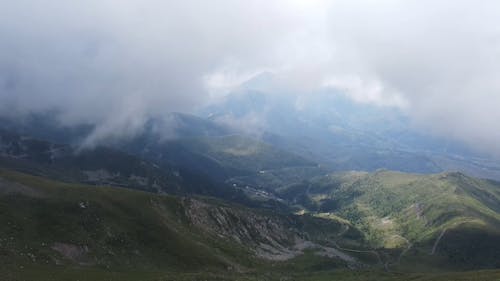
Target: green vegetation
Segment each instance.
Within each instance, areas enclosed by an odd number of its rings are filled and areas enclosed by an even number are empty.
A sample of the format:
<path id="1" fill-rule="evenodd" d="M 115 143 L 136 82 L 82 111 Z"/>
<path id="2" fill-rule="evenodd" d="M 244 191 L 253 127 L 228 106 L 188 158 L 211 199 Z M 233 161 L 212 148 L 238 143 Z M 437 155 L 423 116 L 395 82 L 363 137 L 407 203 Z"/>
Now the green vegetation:
<path id="1" fill-rule="evenodd" d="M 239 135 L 229 135 L 227 136 L 196 138 L 190 138 L 171 141 L 166 145 L 175 145 L 194 154 L 210 159 L 228 171 L 228 175 L 246 175 L 255 173 L 264 170 L 294 167 L 315 166 L 314 163 L 294 154 L 277 148 L 271 145 L 246 137 Z"/>
<path id="2" fill-rule="evenodd" d="M 72 264 L 89 265 L 105 268 L 110 267 L 128 269 L 178 269 L 191 270 L 203 268 L 224 268 L 243 257 L 249 256 L 247 251 L 230 241 L 224 242 L 208 237 L 199 231 L 194 231 L 187 222 L 182 199 L 108 187 L 94 187 L 60 183 L 16 173 L 1 171 L 0 176 L 10 182 L 3 183 L 18 182 L 26 187 L 22 193 L 10 192 L 0 195 L 0 220 L 3 226 L 0 231 L 2 250 L 0 258 L 3 265 L 16 267 L 25 264 Z"/>
<path id="3" fill-rule="evenodd" d="M 126 270 L 119 271 L 106 269 L 100 269 L 84 267 L 29 266 L 21 269 L 6 271 L 4 269 L 0 270 L 0 279 L 7 281 L 19 281 L 23 280 L 50 281 L 58 280 L 70 281 L 74 280 L 85 281 L 203 281 L 278 281 L 283 280 L 306 281 L 328 281 L 332 280 L 353 281 L 405 281 L 409 280 L 416 281 L 495 281 L 500 280 L 500 271 L 477 271 L 454 273 L 392 273 L 380 271 L 368 270 L 361 270 L 357 271 L 349 270 L 334 270 L 299 273 L 294 272 L 266 271 L 261 271 L 249 273 L 220 272 L 208 272 L 148 271 Z"/>
<path id="4" fill-rule="evenodd" d="M 420 175 L 386 171 L 379 171 L 373 174 L 353 172 L 318 177 L 296 186 L 291 185 L 277 192 L 308 212 L 330 214 L 346 219 L 363 232 L 371 247 L 378 250 L 386 262 L 394 268 L 409 268 L 405 264 L 422 264 L 459 269 L 492 268 L 500 266 L 500 216 L 499 212 L 500 200 L 500 184 L 494 182 L 472 178 L 459 173 L 446 173 L 434 175 Z"/>
<path id="5" fill-rule="evenodd" d="M 344 280 L 461 280 L 472 280 L 472 274 L 454 275 L 442 271 L 500 268 L 500 183 L 477 179 L 458 173 L 423 175 L 387 171 L 328 173 L 318 165 L 264 143 L 240 136 L 210 136 L 167 141 L 147 149 L 149 155 L 137 154 L 147 159 L 106 148 L 77 152 L 72 147 L 4 134 L 1 139 L 0 184 L 0 280 L 45 280 L 283 280 L 329 280 L 333 278 Z M 492 280 L 499 272 L 483 271 L 483 275 Z M 160 195 L 156 193 L 167 193 L 188 196 L 184 197 Z M 200 196 L 216 196 L 232 203 L 209 197 Z M 252 209 L 247 206 L 262 207 L 266 209 Z M 129 190 L 110 186 L 124 186 Z"/>
<path id="6" fill-rule="evenodd" d="M 249 273 L 272 264 L 279 266 L 285 262 L 268 262 L 256 257 L 252 247 L 271 241 L 279 244 L 278 249 L 294 242 L 288 239 L 299 234 L 318 239 L 325 233 L 334 235 L 343 226 L 334 222 L 306 216 L 278 215 L 265 211 L 249 209 L 224 203 L 214 199 L 188 199 L 110 187 L 99 187 L 57 182 L 43 178 L 0 169 L 0 233 L 0 261 L 2 265 L 0 280 L 33 280 L 32 277 L 45 272 L 46 280 L 71 278 L 82 274 L 81 280 L 87 278 L 122 278 L 123 274 L 130 275 L 131 280 L 137 276 L 156 278 L 170 272 L 179 276 L 191 276 L 185 272 L 192 272 L 196 277 L 201 271 L 204 277 L 228 271 L 234 274 Z M 143 275 L 128 272 L 145 272 Z"/>
<path id="7" fill-rule="evenodd" d="M 346 174 L 314 179 L 307 195 L 316 200 L 321 192 L 330 191 L 324 198 L 332 198 L 336 194 L 348 199 L 329 212 L 314 212 L 299 216 L 274 214 L 269 211 L 249 209 L 212 199 L 188 199 L 109 187 L 100 187 L 63 183 L 0 169 L 0 246 L 0 280 L 271 280 L 429 280 L 499 280 L 499 271 L 487 271 L 456 274 L 443 272 L 435 266 L 454 269 L 482 266 L 497 267 L 498 228 L 496 213 L 482 203 L 486 197 L 492 205 L 491 196 L 498 196 L 495 183 L 467 178 L 457 174 L 446 174 L 427 177 L 387 172 Z M 292 243 L 293 232 L 324 245 L 334 246 L 366 265 L 352 271 L 344 260 L 318 255 L 314 247 L 295 257 L 284 261 L 265 260 L 255 255 L 252 248 L 270 238 L 286 247 Z M 429 255 L 436 233 L 443 229 L 447 230 L 434 255 Z M 435 190 L 434 196 L 425 197 L 409 190 L 414 185 Z M 410 209 L 404 205 L 416 203 L 401 196 L 414 195 L 425 208 Z M 420 226 L 417 222 L 424 218 L 421 235 L 412 236 L 408 228 Z M 380 262 L 387 263 L 390 269 L 405 272 L 437 272 L 433 273 L 406 273 L 384 272 Z M 366 243 L 383 245 L 375 251 L 365 248 Z M 449 209 L 458 200 L 463 205 L 461 209 Z M 443 208 L 456 215 L 443 218 Z M 355 196 L 346 196 L 350 188 L 356 188 Z M 399 263 L 397 259 L 408 246 L 408 250 Z M 395 209 L 384 206 L 390 203 L 386 199 L 394 202 Z M 433 200 L 443 202 L 443 206 L 432 204 Z M 376 187 L 374 191 L 367 188 L 368 184 Z M 472 184 L 476 185 L 476 190 L 469 189 Z M 373 270 L 365 268 L 371 263 Z M 320 207 L 323 198 L 316 202 Z M 443 196 L 444 191 L 453 192 Z M 365 235 L 369 240 L 363 243 Z M 463 214 L 457 211 L 469 211 Z"/>

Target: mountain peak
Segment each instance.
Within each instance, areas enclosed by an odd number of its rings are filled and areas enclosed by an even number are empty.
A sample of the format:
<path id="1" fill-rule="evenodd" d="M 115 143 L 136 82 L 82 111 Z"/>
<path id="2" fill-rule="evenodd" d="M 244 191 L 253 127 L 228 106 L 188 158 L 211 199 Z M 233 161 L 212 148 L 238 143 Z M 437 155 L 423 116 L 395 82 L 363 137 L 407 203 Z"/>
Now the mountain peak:
<path id="1" fill-rule="evenodd" d="M 241 84 L 239 88 L 242 90 L 250 90 L 266 92 L 271 92 L 277 89 L 278 84 L 278 80 L 276 75 L 269 71 L 264 71 L 253 76 L 249 79 Z"/>

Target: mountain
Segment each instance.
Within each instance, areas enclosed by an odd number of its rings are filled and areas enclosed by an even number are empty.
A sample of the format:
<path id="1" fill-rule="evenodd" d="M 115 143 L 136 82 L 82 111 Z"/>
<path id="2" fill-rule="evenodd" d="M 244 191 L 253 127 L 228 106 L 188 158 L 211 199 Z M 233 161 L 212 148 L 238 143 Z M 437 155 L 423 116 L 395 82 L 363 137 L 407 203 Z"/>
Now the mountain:
<path id="1" fill-rule="evenodd" d="M 471 176 L 496 179 L 499 175 L 500 165 L 495 158 L 482 155 L 462 145 L 412 130 L 408 119 L 398 109 L 356 103 L 338 93 L 322 92 L 309 96 L 281 94 L 270 73 L 245 84 L 236 92 L 199 112 L 200 116 L 178 113 L 150 116 L 140 128 L 125 136 L 109 132 L 108 137 L 94 138 L 100 124 L 63 125 L 57 112 L 29 116 L 21 119 L 2 119 L 0 123 L 0 226 L 0 280 L 375 280 L 469 280 L 476 274 L 482 280 L 498 280 L 500 264 L 500 182 Z"/>
<path id="2" fill-rule="evenodd" d="M 361 261 L 336 249 L 322 245 L 326 239 L 334 239 L 340 244 L 357 244 L 361 233 L 345 222 L 305 216 L 290 215 L 252 209 L 211 199 L 164 196 L 130 190 L 62 183 L 7 170 L 0 170 L 0 223 L 9 226 L 0 229 L 1 252 L 0 259 L 3 265 L 0 274 L 9 274 L 9 269 L 22 275 L 24 271 L 45 269 L 47 275 L 39 278 L 49 278 L 51 270 L 59 271 L 64 266 L 75 266 L 102 271 L 109 269 L 120 271 L 170 272 L 199 271 L 240 273 L 253 272 L 248 267 L 266 268 L 268 263 L 275 263 L 280 267 L 308 251 L 311 262 L 329 262 L 331 267 L 359 266 Z"/>
<path id="3" fill-rule="evenodd" d="M 0 130 L 17 134 L 17 135 L 26 136 L 54 143 L 77 145 L 84 141 L 85 138 L 92 133 L 95 128 L 95 125 L 86 123 L 76 124 L 64 124 L 59 120 L 63 119 L 59 111 L 46 111 L 48 112 L 35 113 L 19 116 L 14 116 L 10 117 L 6 116 L 0 116 Z"/>
<path id="4" fill-rule="evenodd" d="M 63 183 L 7 170 L 0 170 L 0 223 L 6 227 L 0 228 L 0 260 L 2 264 L 0 275 L 1 280 L 220 280 L 284 280 L 328 280 L 332 278 L 344 280 L 440 280 L 468 280 L 473 276 L 487 280 L 494 280 L 500 276 L 499 271 L 487 271 L 455 274 L 451 273 L 392 273 L 379 270 L 367 270 L 366 265 L 377 269 L 381 266 L 371 250 L 365 248 L 361 234 L 355 227 L 345 220 L 304 215 L 277 214 L 273 212 L 247 208 L 207 198 L 190 198 L 169 196 L 124 189 Z"/>
<path id="5" fill-rule="evenodd" d="M 161 165 L 164 163 L 173 163 L 199 172 L 208 174 L 217 179 L 223 180 L 232 176 L 253 173 L 266 169 L 302 166 L 313 166 L 317 164 L 298 156 L 257 140 L 239 135 L 225 135 L 227 136 L 213 137 L 185 138 L 156 142 L 151 142 L 138 144 L 134 143 L 123 146 L 120 148 Z M 134 147 L 141 149 L 136 151 Z"/>
<path id="6" fill-rule="evenodd" d="M 340 173 L 317 177 L 309 181 L 276 188 L 274 195 L 293 204 L 304 211 L 325 215 L 333 214 L 348 220 L 361 230 L 372 247 L 380 249 L 388 256 L 387 264 L 399 268 L 428 265 L 465 269 L 487 267 L 498 267 L 500 248 L 500 183 L 492 181 L 473 178 L 457 172 L 431 175 L 421 175 L 387 171 L 378 171 L 374 173 L 358 172 Z"/>
<path id="7" fill-rule="evenodd" d="M 174 165 L 168 165 L 164 163 L 161 167 L 151 162 L 109 147 L 97 147 L 90 149 L 80 149 L 69 145 L 57 144 L 5 131 L 0 131 L 0 167 L 12 169 L 62 181 L 78 183 L 85 183 L 97 185 L 108 185 L 125 187 L 153 192 L 176 194 L 193 194 L 208 195 L 235 200 L 244 200 L 242 194 L 230 186 L 217 183 L 209 178 L 202 175 L 193 174 L 190 170 Z"/>
<path id="8" fill-rule="evenodd" d="M 340 171 L 353 170 L 374 171 L 378 169 L 386 169 L 406 172 L 435 173 L 446 171 L 460 171 L 472 176 L 494 179 L 500 179 L 500 160 L 481 154 L 461 144 L 414 130 L 407 117 L 395 108 L 356 103 L 339 93 L 326 91 L 305 96 L 280 93 L 277 88 L 273 88 L 277 93 L 269 93 L 270 88 L 263 86 L 273 77 L 269 73 L 257 86 L 249 82 L 236 92 L 197 112 L 201 117 L 180 113 L 171 113 L 149 118 L 142 128 L 127 137 L 102 139 L 97 145 L 107 146 L 138 156 L 156 160 L 170 164 L 178 162 L 198 173 L 208 169 L 207 175 L 221 181 L 241 173 L 241 171 L 228 171 L 207 157 L 206 153 L 193 150 L 183 143 L 197 139 L 201 143 L 211 141 L 220 142 L 220 138 L 235 136 L 271 145 L 275 149 L 302 157 L 304 161 L 321 164 L 324 169 Z M 60 116 L 56 111 L 43 114 L 34 114 L 24 118 L 13 119 L 1 118 L 0 128 L 54 143 L 66 143 L 77 147 L 90 139 L 97 126 L 92 124 L 62 125 L 59 120 Z M 157 155 L 161 149 L 164 156 Z"/>
<path id="9" fill-rule="evenodd" d="M 199 110 L 198 114 L 217 123 L 232 127 L 285 150 L 290 151 L 337 171 L 355 170 L 370 171 L 385 169 L 414 173 L 434 173 L 451 170 L 463 172 L 473 176 L 500 180 L 500 164 L 499 160 L 453 140 L 437 137 L 429 133 L 415 128 L 406 114 L 397 108 L 356 102 L 350 99 L 341 92 L 332 90 L 324 90 L 304 95 L 297 95 L 278 89 L 272 75 L 268 73 L 250 80 L 225 97 Z"/>
<path id="10" fill-rule="evenodd" d="M 197 124 L 208 129 L 197 135 L 191 133 L 165 140 L 152 127 L 133 138 L 107 143 L 110 147 L 101 146 L 86 148 L 54 143 L 5 131 L 0 132 L 0 223 L 5 226 L 0 232 L 1 259 L 6 269 L 0 272 L 2 279 L 13 280 L 19 276 L 43 276 L 49 281 L 51 274 L 59 274 L 58 279 L 73 279 L 84 271 L 90 280 L 106 279 L 110 274 L 121 280 L 125 274 L 134 280 L 161 279 L 158 274 L 186 280 L 209 278 L 216 280 L 223 278 L 251 280 L 265 274 L 272 280 L 287 276 L 293 280 L 344 278 L 362 280 L 377 276 L 378 280 L 406 280 L 412 278 L 443 280 L 451 276 L 443 271 L 491 269 L 498 268 L 500 229 L 500 184 L 494 181 L 474 178 L 455 172 L 432 174 L 413 174 L 382 170 L 374 172 L 334 172 L 303 157 L 248 136 L 235 134 L 208 120 Z M 495 276 L 499 272 L 487 271 L 484 276 Z"/>
<path id="11" fill-rule="evenodd" d="M 142 128 L 129 137 L 104 139 L 97 144 L 99 149 L 106 148 L 138 157 L 168 170 L 173 166 L 198 174 L 204 174 L 216 181 L 223 181 L 233 176 L 259 172 L 258 170 L 300 166 L 313 166 L 317 163 L 287 150 L 282 149 L 253 137 L 244 134 L 227 126 L 192 115 L 180 113 L 171 113 L 161 117 L 152 117 L 147 120 Z M 58 124 L 56 113 L 48 113 L 44 115 L 34 115 L 22 121 L 10 119 L 4 119 L 0 126 L 4 132 L 11 132 L 17 135 L 52 143 L 66 143 L 81 150 L 82 145 L 92 136 L 93 126 L 85 127 L 87 129 L 75 129 L 79 127 L 66 127 Z M 84 153 L 92 153 L 93 149 L 83 146 Z M 33 123 L 29 120 L 38 120 Z M 33 128 L 40 125 L 39 129 Z"/>
<path id="12" fill-rule="evenodd" d="M 12 117 L 0 116 L 0 129 L 20 135 L 25 135 L 34 138 L 54 143 L 63 143 L 78 146 L 85 142 L 93 133 L 98 124 L 86 123 L 64 124 L 59 120 L 63 119 L 62 115 L 56 111 L 48 111 L 41 113 L 35 113 L 20 117 Z M 211 136 L 220 136 L 230 134 L 234 131 L 229 128 L 220 125 L 205 119 L 188 114 L 172 112 L 160 117 L 158 116 L 148 118 L 142 128 L 131 137 L 157 141 L 168 139 Z M 112 139 L 102 139 L 100 145 L 108 144 L 110 146 L 117 145 L 116 141 Z"/>

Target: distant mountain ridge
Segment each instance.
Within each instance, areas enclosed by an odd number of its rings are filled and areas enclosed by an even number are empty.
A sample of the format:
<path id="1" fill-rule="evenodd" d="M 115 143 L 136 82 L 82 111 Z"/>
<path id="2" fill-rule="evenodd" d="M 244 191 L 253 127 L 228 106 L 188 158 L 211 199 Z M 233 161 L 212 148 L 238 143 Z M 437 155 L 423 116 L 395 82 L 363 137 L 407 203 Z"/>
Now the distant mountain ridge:
<path id="1" fill-rule="evenodd" d="M 378 169 L 398 170 L 403 172 L 432 173 L 452 170 L 464 172 L 473 176 L 500 180 L 500 160 L 476 151 L 472 148 L 453 140 L 436 137 L 431 134 L 414 129 L 408 117 L 397 108 L 380 106 L 355 102 L 339 91 L 325 89 L 308 95 L 290 94 L 274 86 L 273 75 L 268 73 L 245 82 L 242 86 L 218 101 L 200 110 L 199 114 L 215 122 L 234 127 L 247 126 L 242 131 L 255 135 L 264 141 L 312 160 L 337 171 L 359 170 L 364 171 L 374 171 Z"/>
<path id="2" fill-rule="evenodd" d="M 457 172 L 428 173 L 441 170 L 434 159 L 417 151 L 400 151 L 393 149 L 379 136 L 357 142 L 367 133 L 357 131 L 352 135 L 340 134 L 339 142 L 329 143 L 329 131 L 312 134 L 321 128 L 309 119 L 303 119 L 304 129 L 283 126 L 281 132 L 295 128 L 292 135 L 281 135 L 265 132 L 259 135 L 247 134 L 225 123 L 190 115 L 173 113 L 166 119 L 150 119 L 142 130 L 129 138 L 103 140 L 101 146 L 82 147 L 78 142 L 93 132 L 91 128 L 67 131 L 50 120 L 37 120 L 46 130 L 34 130 L 30 137 L 30 122 L 17 126 L 7 122 L 2 125 L 18 131 L 0 130 L 0 224 L 9 226 L 0 231 L 0 258 L 13 263 L 6 263 L 18 273 L 17 263 L 44 267 L 39 260 L 79 269 L 106 267 L 117 271 L 132 264 L 139 270 L 193 270 L 199 272 L 231 271 L 237 277 L 259 274 L 261 270 L 279 275 L 294 276 L 299 269 L 312 274 L 340 269 L 350 273 L 366 270 L 387 271 L 392 281 L 407 277 L 393 276 L 393 271 L 412 272 L 415 265 L 422 271 L 497 269 L 500 240 L 500 183 L 471 177 Z M 401 170 L 425 170 L 425 174 L 395 172 L 376 168 L 389 164 Z M 343 165 L 331 166 L 315 160 L 329 158 Z M 341 169 L 364 167 L 372 171 L 335 171 Z M 469 165 L 477 165 L 465 156 L 459 159 Z M 444 161 L 452 161 L 450 155 L 440 155 Z M 10 242 L 8 237 L 21 237 Z M 287 112 L 280 106 L 279 114 Z M 69 142 L 60 144 L 57 139 Z"/>
<path id="3" fill-rule="evenodd" d="M 201 117 L 180 113 L 171 113 L 161 117 L 150 117 L 141 129 L 128 137 L 103 139 L 96 144 L 115 148 L 142 157 L 160 148 L 160 143 L 179 144 L 187 141 L 214 139 L 237 135 L 241 137 L 272 145 L 277 149 L 299 156 L 310 162 L 320 164 L 325 168 L 337 171 L 359 170 L 366 171 L 374 171 L 378 169 L 398 170 L 403 172 L 434 173 L 445 171 L 460 171 L 476 177 L 500 179 L 500 160 L 477 153 L 462 145 L 409 130 L 409 121 L 395 109 L 359 104 L 334 93 L 320 93 L 302 101 L 298 96 L 277 95 L 244 88 L 237 92 L 229 95 L 220 102 L 207 107 L 199 111 Z M 35 115 L 18 120 L 2 118 L 0 127 L 17 133 L 56 143 L 66 143 L 78 146 L 90 136 L 95 128 L 92 124 L 73 126 L 62 126 L 57 120 L 57 113 L 49 113 L 42 115 Z M 193 158 L 192 164 L 201 161 L 215 167 L 209 160 L 193 156 L 189 148 L 189 153 L 180 158 Z M 217 178 L 228 178 L 228 173 L 218 171 Z M 149 152 L 143 150 L 148 145 Z"/>
<path id="4" fill-rule="evenodd" d="M 177 194 L 193 194 L 208 195 L 237 200 L 240 196 L 238 191 L 229 186 L 216 182 L 211 178 L 198 174 L 193 175 L 191 170 L 178 165 L 170 165 L 165 163 L 160 167 L 153 163 L 122 151 L 106 147 L 98 147 L 80 150 L 72 146 L 61 144 L 56 144 L 0 130 L 0 167 L 11 169 L 63 181 L 102 185 L 119 186 L 143 190 L 151 192 Z"/>

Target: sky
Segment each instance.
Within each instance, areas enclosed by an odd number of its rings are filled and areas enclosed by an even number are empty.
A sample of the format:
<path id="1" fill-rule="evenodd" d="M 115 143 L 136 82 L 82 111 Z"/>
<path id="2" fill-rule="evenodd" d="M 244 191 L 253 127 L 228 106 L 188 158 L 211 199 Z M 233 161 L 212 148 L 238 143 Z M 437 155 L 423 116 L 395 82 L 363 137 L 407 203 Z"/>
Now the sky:
<path id="1" fill-rule="evenodd" d="M 14 116 L 55 109 L 61 111 L 61 123 L 97 122 L 97 135 L 121 132 L 125 134 L 140 128 L 147 116 L 174 111 L 190 111 L 226 94 L 251 77 L 262 72 L 271 72 L 279 77 L 284 89 L 292 93 L 307 96 L 321 88 L 340 90 L 357 102 L 400 108 L 423 130 L 469 143 L 474 146 L 500 152 L 500 132 L 496 123 L 500 118 L 500 14 L 500 1 L 477 1 L 444 0 L 438 1 L 384 1 L 257 0 L 249 1 L 219 0 L 208 1 L 130 0 L 42 1 L 30 0 L 0 1 L 0 114 Z"/>

